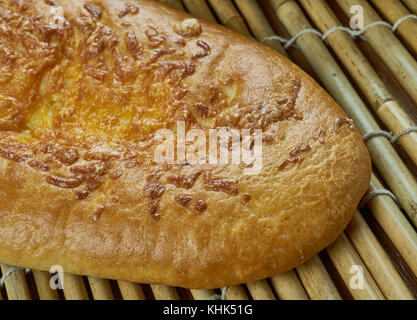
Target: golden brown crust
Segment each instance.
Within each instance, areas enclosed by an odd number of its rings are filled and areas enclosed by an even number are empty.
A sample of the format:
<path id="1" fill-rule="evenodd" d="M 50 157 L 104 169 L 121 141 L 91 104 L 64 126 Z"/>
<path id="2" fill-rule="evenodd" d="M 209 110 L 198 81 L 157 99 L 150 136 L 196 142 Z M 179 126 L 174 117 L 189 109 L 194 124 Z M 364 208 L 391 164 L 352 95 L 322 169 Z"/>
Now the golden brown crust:
<path id="1" fill-rule="evenodd" d="M 0 182 L 0 262 L 45 270 L 56 264 L 63 265 L 65 272 L 109 278 L 196 288 L 212 288 L 260 279 L 289 269 L 303 262 L 334 241 L 350 220 L 370 181 L 370 159 L 360 135 L 337 104 L 308 76 L 297 67 L 273 51 L 222 27 L 201 21 L 190 20 L 188 15 L 151 1 L 63 1 L 0 1 Z M 209 168 L 203 165 L 158 166 L 152 161 L 155 148 L 154 135 L 158 128 L 174 128 L 177 120 L 185 120 L 190 127 L 205 129 L 220 126 L 263 130 L 263 168 L 258 175 L 243 175 L 241 165 L 226 165 Z"/>

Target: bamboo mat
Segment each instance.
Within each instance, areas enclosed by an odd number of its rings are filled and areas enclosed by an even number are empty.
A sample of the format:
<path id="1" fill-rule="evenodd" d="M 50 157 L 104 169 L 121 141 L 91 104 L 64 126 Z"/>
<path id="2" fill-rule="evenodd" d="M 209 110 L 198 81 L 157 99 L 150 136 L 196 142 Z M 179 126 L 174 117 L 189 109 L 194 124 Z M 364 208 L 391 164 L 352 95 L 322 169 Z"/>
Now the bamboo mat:
<path id="1" fill-rule="evenodd" d="M 40 271 L 16 270 L 7 277 L 0 292 L 0 299 L 59 299 L 78 300 L 91 299 L 102 300 L 123 299 L 127 300 L 160 299 L 251 299 L 417 299 L 417 293 L 417 132 L 408 130 L 417 124 L 417 19 L 417 2 L 413 0 L 258 0 L 159 0 L 180 10 L 186 10 L 197 17 L 220 23 L 244 35 L 258 40 L 291 59 L 319 82 L 335 99 L 355 122 L 364 137 L 372 158 L 374 170 L 368 196 L 343 234 L 329 247 L 306 263 L 288 272 L 263 280 L 216 290 L 189 290 L 158 285 L 147 285 L 64 274 L 64 290 L 52 290 L 49 285 L 51 274 Z M 365 30 L 354 37 L 337 26 L 349 26 L 352 5 L 360 5 L 364 10 L 364 20 Z M 1 274 L 8 273 L 10 266 L 1 265 Z M 358 283 L 358 274 L 362 275 L 363 283 Z M 289 42 L 283 39 L 294 39 Z"/>

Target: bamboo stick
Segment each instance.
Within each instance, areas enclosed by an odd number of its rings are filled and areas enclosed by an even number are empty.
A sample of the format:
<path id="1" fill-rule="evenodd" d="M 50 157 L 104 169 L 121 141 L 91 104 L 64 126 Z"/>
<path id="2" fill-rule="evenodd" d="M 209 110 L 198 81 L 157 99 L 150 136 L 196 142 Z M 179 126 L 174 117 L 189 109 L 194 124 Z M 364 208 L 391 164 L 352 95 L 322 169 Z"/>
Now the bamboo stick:
<path id="1" fill-rule="evenodd" d="M 236 286 L 228 287 L 227 291 L 226 292 L 226 300 L 247 300 L 249 299 L 242 286 L 238 285 Z"/>
<path id="2" fill-rule="evenodd" d="M 50 273 L 44 271 L 34 270 L 32 270 L 40 300 L 59 300 L 59 298 L 57 290 L 52 289 L 50 285 L 50 277 L 51 277 Z"/>
<path id="3" fill-rule="evenodd" d="M 253 299 L 256 300 L 276 300 L 276 299 L 273 293 L 266 280 L 261 280 L 252 282 L 246 284 Z"/>
<path id="4" fill-rule="evenodd" d="M 216 294 L 214 290 L 190 290 L 190 291 L 192 295 L 195 300 L 211 300 L 214 298 Z"/>
<path id="5" fill-rule="evenodd" d="M 408 8 L 411 11 L 415 14 L 417 14 L 417 2 L 414 0 L 401 0 Z"/>
<path id="6" fill-rule="evenodd" d="M 393 25 L 401 18 L 411 13 L 399 0 L 387 0 L 381 1 L 375 0 L 371 0 L 372 3 L 383 16 L 387 20 Z M 409 47 L 413 50 L 416 55 L 417 51 L 417 20 L 413 19 L 407 19 L 398 26 L 397 31 L 402 38 Z"/>
<path id="7" fill-rule="evenodd" d="M 327 40 L 330 45 L 361 89 L 364 93 L 373 110 L 389 129 L 396 134 L 408 128 L 416 125 L 411 118 L 402 108 L 379 77 L 355 43 L 353 39 L 344 31 L 339 30 L 330 34 Z M 324 0 L 300 0 L 300 2 L 320 31 L 324 33 L 330 29 L 341 24 Z M 412 160 L 417 164 L 417 132 L 412 132 L 401 137 L 399 141 Z M 376 1 L 379 3 L 389 3 L 384 1 Z"/>
<path id="8" fill-rule="evenodd" d="M 156 300 L 179 300 L 179 297 L 177 292 L 175 288 L 163 285 L 158 285 L 152 284 L 151 286 L 154 296 Z"/>
<path id="9" fill-rule="evenodd" d="M 355 300 L 385 300 L 384 296 L 370 273 L 348 239 L 343 232 L 334 243 L 327 248 L 327 252 L 338 272 L 344 281 L 346 286 Z M 351 282 L 353 274 L 351 273 L 351 269 L 353 266 L 360 267 L 362 271 L 361 275 L 363 282 L 363 287 L 353 287 L 350 282 Z"/>
<path id="10" fill-rule="evenodd" d="M 354 121 L 356 126 L 363 135 L 380 130 L 381 129 L 347 78 L 322 41 L 320 37 L 311 33 L 307 33 L 298 38 L 297 43 L 300 49 L 321 80 L 326 89 Z M 375 137 L 367 141 L 367 146 L 372 158 L 373 162 L 391 189 L 396 195 L 414 224 L 417 225 L 417 183 L 394 149 L 390 142 L 384 137 Z M 295 35 L 301 30 L 311 27 L 300 8 L 293 0 L 283 2 L 282 6 L 278 6 L 277 14 L 291 35 Z M 274 5 L 284 0 L 271 0 Z"/>
<path id="11" fill-rule="evenodd" d="M 95 300 L 114 300 L 114 298 L 110 285 L 109 280 L 90 276 L 88 278 L 90 286 L 91 291 Z"/>
<path id="12" fill-rule="evenodd" d="M 270 0 L 270 3 L 274 11 L 277 13 L 279 9 L 284 3 L 288 1 L 289 0 Z M 278 16 L 279 18 L 279 15 Z"/>
<path id="13" fill-rule="evenodd" d="M 222 23 L 229 28 L 246 36 L 251 37 L 249 30 L 248 30 L 244 21 L 237 10 L 233 4 L 231 0 L 208 0 L 217 15 Z"/>
<path id="14" fill-rule="evenodd" d="M 413 99 L 416 104 L 417 102 L 417 90 L 414 89 L 417 87 L 417 63 L 408 51 L 396 37 L 392 31 L 385 26 L 375 26 L 368 29 L 364 34 L 367 40 L 384 62 L 390 69 L 396 78 L 406 90 Z M 355 5 L 359 5 L 363 7 L 365 25 L 382 20 L 381 18 L 374 10 L 366 0 L 335 0 L 348 16 L 351 6 Z"/>
<path id="15" fill-rule="evenodd" d="M 340 300 L 342 299 L 338 291 L 330 277 L 326 269 L 321 261 L 317 255 L 316 256 L 296 268 L 297 273 L 305 288 L 309 296 L 313 300 Z"/>
<path id="16" fill-rule="evenodd" d="M 88 300 L 88 296 L 87 291 L 84 284 L 83 279 L 81 276 L 65 273 L 64 276 L 64 295 L 66 300 Z"/>
<path id="17" fill-rule="evenodd" d="M 257 40 L 261 41 L 268 37 L 274 36 L 275 34 L 268 21 L 265 17 L 263 13 L 256 0 L 234 0 L 237 6 L 244 17 L 250 29 L 256 38 Z M 268 40 L 263 43 L 281 54 L 287 56 L 286 52 L 281 44 L 278 40 Z"/>
<path id="18" fill-rule="evenodd" d="M 5 286 L 9 301 L 10 300 L 32 300 L 31 295 L 29 290 L 27 284 L 25 276 L 25 270 L 15 270 L 6 278 L 5 282 Z M 2 274 L 5 274 L 12 266 L 2 264 L 1 267 Z"/>
<path id="19" fill-rule="evenodd" d="M 410 224 L 396 204 L 389 196 L 377 196 L 370 201 L 367 205 L 368 207 L 379 224 L 388 236 L 413 272 L 417 277 L 417 235 L 411 224 Z M 371 192 L 384 189 L 384 187 L 375 175 L 373 173 L 369 191 Z"/>
<path id="20" fill-rule="evenodd" d="M 124 281 L 118 280 L 120 281 L 117 281 L 123 300 L 144 300 L 146 299 L 140 284 Z"/>
<path id="21" fill-rule="evenodd" d="M 308 295 L 307 295 L 294 270 L 290 270 L 281 274 L 271 277 L 271 281 L 277 295 L 279 299 L 284 300 L 309 300 Z"/>
<path id="22" fill-rule="evenodd" d="M 214 290 L 199 290 L 191 289 L 190 291 L 192 295 L 195 300 L 212 300 L 215 296 L 216 294 Z"/>
<path id="23" fill-rule="evenodd" d="M 179 10 L 185 10 L 185 9 L 181 1 L 182 0 L 157 0 L 160 2 Z"/>
<path id="24" fill-rule="evenodd" d="M 215 18 L 205 0 L 183 0 L 184 3 L 188 11 L 195 16 L 215 23 L 217 22 Z"/>
<path id="25" fill-rule="evenodd" d="M 386 298 L 392 300 L 412 300 L 413 297 L 392 263 L 384 250 L 359 212 L 356 213 L 346 230 L 346 233 L 373 276 Z"/>

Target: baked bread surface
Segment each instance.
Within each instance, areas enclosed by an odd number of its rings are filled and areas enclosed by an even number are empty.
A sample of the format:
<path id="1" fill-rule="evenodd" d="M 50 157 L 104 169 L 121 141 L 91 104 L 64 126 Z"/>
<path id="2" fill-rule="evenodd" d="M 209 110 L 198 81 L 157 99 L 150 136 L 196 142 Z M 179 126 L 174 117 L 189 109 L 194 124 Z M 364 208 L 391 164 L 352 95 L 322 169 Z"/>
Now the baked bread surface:
<path id="1" fill-rule="evenodd" d="M 360 135 L 346 115 L 324 90 L 296 66 L 272 50 L 220 26 L 194 19 L 186 14 L 151 1 L 130 0 L 72 1 L 66 0 L 0 1 L 0 262 L 43 270 L 59 264 L 69 273 L 193 288 L 213 288 L 261 279 L 288 270 L 305 261 L 334 241 L 347 225 L 369 184 L 371 167 L 369 155 Z M 242 165 L 158 165 L 153 159 L 156 146 L 155 133 L 160 128 L 174 129 L 180 119 L 190 128 L 208 129 L 226 126 L 238 129 L 263 129 L 262 169 L 258 174 L 244 175 Z"/>

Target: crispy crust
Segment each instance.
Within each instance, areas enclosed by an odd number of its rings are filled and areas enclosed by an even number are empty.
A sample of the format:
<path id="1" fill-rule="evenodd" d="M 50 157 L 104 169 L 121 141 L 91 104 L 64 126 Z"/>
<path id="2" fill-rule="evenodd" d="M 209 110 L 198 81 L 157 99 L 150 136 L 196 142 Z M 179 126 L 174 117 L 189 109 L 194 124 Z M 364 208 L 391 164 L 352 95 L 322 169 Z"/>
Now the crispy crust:
<path id="1" fill-rule="evenodd" d="M 0 262 L 44 270 L 58 263 L 68 273 L 192 288 L 213 288 L 261 279 L 290 269 L 307 260 L 334 241 L 350 220 L 369 184 L 371 167 L 369 155 L 360 135 L 334 100 L 299 68 L 272 50 L 222 27 L 201 21 L 189 27 L 181 23 L 190 16 L 151 1 L 130 1 L 131 7 L 118 0 L 104 0 L 86 4 L 81 1 L 38 1 L 0 2 L 0 23 L 5 27 L 0 35 L 0 56 L 4 75 L 9 67 L 14 73 L 0 83 Z M 191 166 L 157 167 L 149 161 L 155 147 L 152 135 L 158 127 L 171 128 L 180 118 L 204 129 L 207 118 L 219 125 L 230 125 L 239 129 L 261 127 L 264 135 L 262 171 L 256 175 L 244 175 L 240 165 L 226 165 L 208 169 L 202 165 Z M 31 42 L 11 61 L 4 57 L 18 41 Z M 182 62 L 174 72 L 161 75 L 160 62 Z M 42 108 L 51 97 L 56 104 L 51 122 Z M 62 11 L 66 22 L 59 28 L 46 28 Z M 188 201 L 202 200 L 208 207 L 186 207 Z M 30 37 L 18 22 L 27 19 Z M 133 113 L 126 126 L 118 120 Z M 219 179 L 221 187 L 211 187 L 211 179 Z M 7 28 L 22 38 L 12 38 L 6 34 Z M 192 118 L 181 118 L 185 107 Z M 68 69 L 76 74 L 76 82 L 71 80 Z M 264 121 L 259 117 L 261 110 L 266 110 Z M 131 106 L 116 111 L 119 105 Z M 195 174 L 195 179 L 183 180 Z"/>

